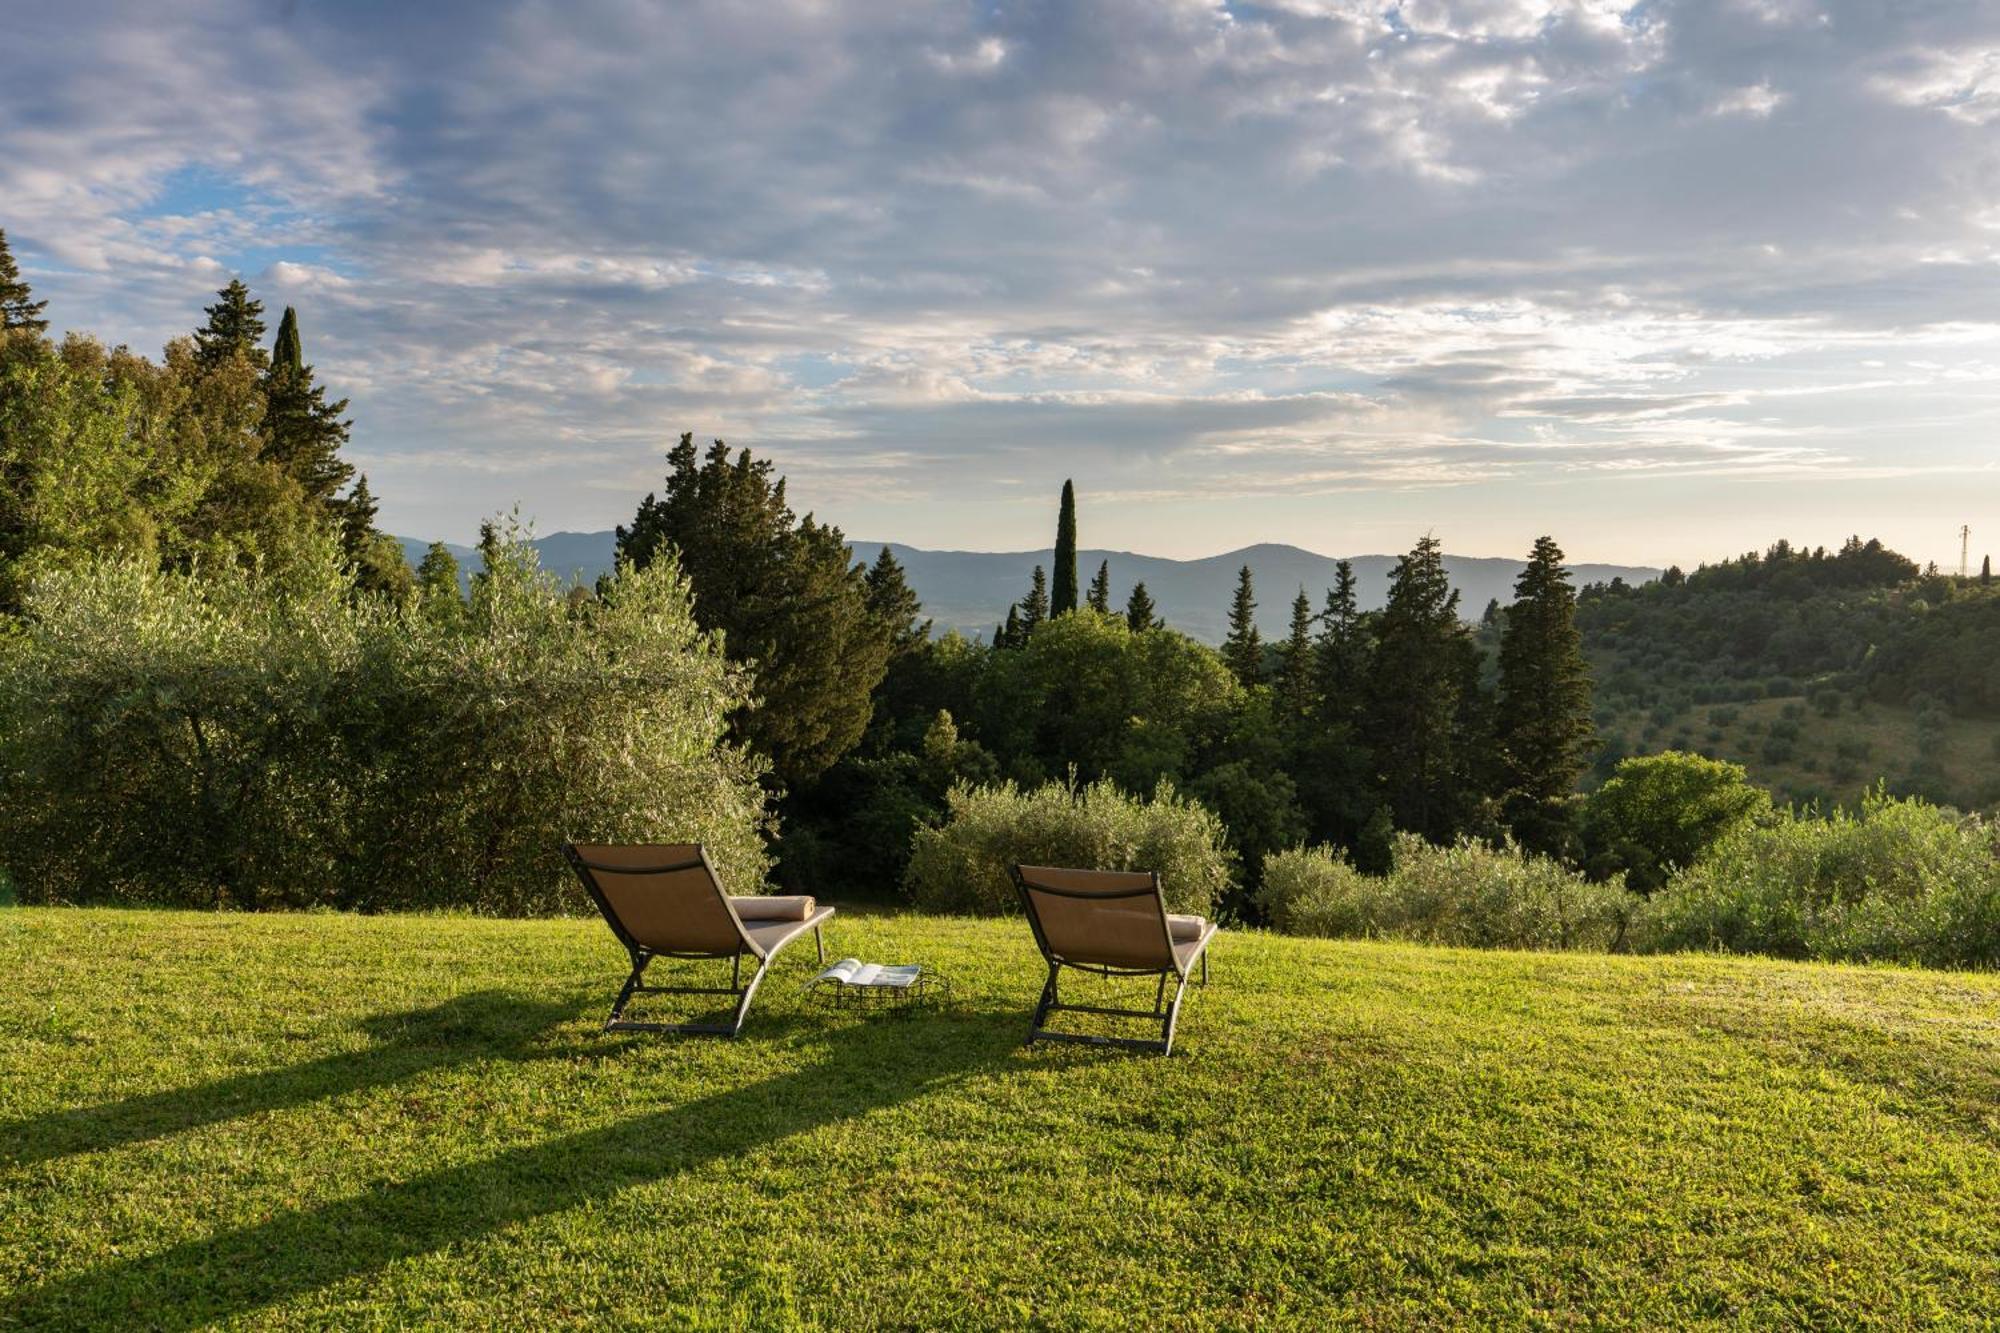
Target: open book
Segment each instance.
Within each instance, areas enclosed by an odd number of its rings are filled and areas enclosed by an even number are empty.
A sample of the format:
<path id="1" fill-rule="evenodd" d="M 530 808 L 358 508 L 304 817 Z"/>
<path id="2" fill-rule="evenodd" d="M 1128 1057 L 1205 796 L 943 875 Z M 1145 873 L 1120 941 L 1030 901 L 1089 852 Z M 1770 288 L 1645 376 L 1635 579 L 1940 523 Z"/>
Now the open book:
<path id="1" fill-rule="evenodd" d="M 863 962 L 854 958 L 846 958 L 828 967 L 814 978 L 814 982 L 832 981 L 845 986 L 905 988 L 913 985 L 920 977 L 922 970 L 919 965 L 888 966 Z"/>

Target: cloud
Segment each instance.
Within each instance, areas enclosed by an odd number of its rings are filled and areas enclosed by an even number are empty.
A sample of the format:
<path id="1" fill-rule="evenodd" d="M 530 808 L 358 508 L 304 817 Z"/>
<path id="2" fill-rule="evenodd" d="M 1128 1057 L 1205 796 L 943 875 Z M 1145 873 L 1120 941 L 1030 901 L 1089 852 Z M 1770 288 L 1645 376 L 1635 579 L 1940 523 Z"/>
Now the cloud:
<path id="1" fill-rule="evenodd" d="M 0 88 L 0 218 L 59 321 L 144 346 L 187 328 L 227 271 L 301 310 L 311 358 L 353 404 L 359 454 L 394 526 L 462 537 L 483 513 L 525 499 L 548 527 L 601 527 L 624 518 L 682 428 L 776 451 L 802 500 L 864 534 L 939 544 L 1024 546 L 1042 520 L 1022 507 L 968 515 L 966 496 L 1040 495 L 1066 475 L 1140 529 L 1175 496 L 1329 496 L 1328 514 L 1433 487 L 1439 524 L 1491 525 L 1494 514 L 1628 504 L 1634 541 L 1669 541 L 1675 520 L 1595 478 L 1780 476 L 1834 488 L 1874 470 L 1970 464 L 2000 415 L 2000 142 L 2000 12 L 1975 2 L 1889 7 L 1866 0 L 1666 0 L 1645 4 L 1495 0 L 897 4 L 796 0 L 659 7 L 634 0 L 335 6 L 194 0 L 179 6 L 91 3 L 30 8 L 9 29 L 19 75 Z M 1203 527 L 1177 519 L 1156 547 L 1207 548 Z M 1985 470 L 1969 493 L 2000 502 Z"/>

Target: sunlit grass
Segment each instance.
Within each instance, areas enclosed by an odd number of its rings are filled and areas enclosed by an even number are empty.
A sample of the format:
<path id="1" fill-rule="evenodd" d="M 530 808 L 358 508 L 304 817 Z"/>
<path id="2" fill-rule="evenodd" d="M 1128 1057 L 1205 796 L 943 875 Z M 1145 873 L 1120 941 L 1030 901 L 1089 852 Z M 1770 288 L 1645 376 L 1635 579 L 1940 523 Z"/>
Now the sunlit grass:
<path id="1" fill-rule="evenodd" d="M 1023 924 L 851 913 L 832 923 L 828 954 L 931 963 L 956 982 L 952 1007 L 931 1017 L 858 1019 L 819 1011 L 802 993 L 812 949 L 795 945 L 764 989 L 739 1043 L 599 1033 L 623 959 L 598 923 L 8 909 L 0 923 L 0 1324 L 89 1327 L 364 1324 L 766 1326 L 1322 1324 L 1342 1318 L 1386 1326 L 1543 1322 L 1901 1325 L 1989 1320 L 2000 1277 L 2000 978 L 1726 960 L 1489 954 L 1226 933 L 1214 947 L 1214 983 L 1187 1003 L 1175 1058 L 1020 1045 L 1041 973 Z"/>

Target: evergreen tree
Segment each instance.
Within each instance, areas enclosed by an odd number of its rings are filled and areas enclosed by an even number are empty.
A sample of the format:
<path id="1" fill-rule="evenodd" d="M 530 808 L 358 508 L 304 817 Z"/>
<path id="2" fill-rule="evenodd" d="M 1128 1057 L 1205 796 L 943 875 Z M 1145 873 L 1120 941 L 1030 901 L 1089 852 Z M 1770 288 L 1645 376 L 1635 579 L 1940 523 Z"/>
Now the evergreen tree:
<path id="1" fill-rule="evenodd" d="M 366 546 L 373 534 L 377 508 L 365 475 L 358 476 L 352 491 L 344 500 L 341 507 L 341 526 L 343 545 L 350 559 L 356 558 Z"/>
<path id="2" fill-rule="evenodd" d="M 330 506 L 339 490 L 353 476 L 353 469 L 339 454 L 348 439 L 351 422 L 341 419 L 349 400 L 326 401 L 324 386 L 315 383 L 313 367 L 303 360 L 295 309 L 285 307 L 269 365 L 262 379 L 266 406 L 262 424 L 263 454 L 298 482 L 309 499 Z"/>
<path id="3" fill-rule="evenodd" d="M 240 355 L 261 371 L 269 360 L 262 346 L 266 326 L 262 320 L 263 304 L 251 298 L 247 288 L 240 279 L 234 279 L 218 293 L 218 302 L 205 308 L 207 323 L 195 333 L 195 361 L 203 371 L 212 370 Z"/>
<path id="4" fill-rule="evenodd" d="M 1449 585 L 1438 540 L 1428 535 L 1394 566 L 1387 602 L 1377 622 L 1376 646 L 1370 668 L 1362 731 L 1375 760 L 1385 800 L 1397 826 L 1442 843 L 1461 831 L 1473 794 L 1466 790 L 1459 734 L 1468 655 L 1476 653 L 1457 615 L 1458 594 Z"/>
<path id="5" fill-rule="evenodd" d="M 1018 603 L 1014 603 L 1009 606 L 1005 623 L 996 630 L 995 646 L 1004 649 L 1014 649 L 1023 646 L 1026 637 L 1021 620 Z"/>
<path id="6" fill-rule="evenodd" d="M 1102 614 L 1110 614 L 1110 589 L 1107 559 L 1102 562 L 1088 589 L 1087 604 L 1092 610 Z"/>
<path id="7" fill-rule="evenodd" d="M 1128 597 L 1125 615 L 1129 627 L 1134 633 L 1162 627 L 1164 623 L 1157 614 L 1155 605 L 1143 581 L 1135 583 Z"/>
<path id="8" fill-rule="evenodd" d="M 427 597 L 448 598 L 455 602 L 460 598 L 460 568 L 456 559 L 442 541 L 431 543 L 416 571 L 416 581 Z"/>
<path id="9" fill-rule="evenodd" d="M 1310 600 L 1302 586 L 1293 602 L 1288 638 L 1280 648 L 1278 695 L 1286 713 L 1294 720 L 1305 718 L 1312 708 L 1315 671 L 1313 636 L 1313 614 Z"/>
<path id="10" fill-rule="evenodd" d="M 645 497 L 630 526 L 617 529 L 617 553 L 639 568 L 674 551 L 691 588 L 697 622 L 705 629 L 723 631 L 726 656 L 753 669 L 760 705 L 735 717 L 738 735 L 771 759 L 778 779 L 795 785 L 820 775 L 859 741 L 873 716 L 872 694 L 886 672 L 893 631 L 870 609 L 864 570 L 850 561 L 846 540 L 837 528 L 795 516 L 770 462 L 717 442 L 700 458 L 688 432 L 670 452 L 664 493 Z"/>
<path id="11" fill-rule="evenodd" d="M 889 630 L 892 656 L 899 657 L 914 650 L 928 639 L 932 621 L 917 622 L 923 607 L 907 581 L 904 570 L 885 543 L 864 578 L 868 609 Z"/>
<path id="12" fill-rule="evenodd" d="M 1233 596 L 1229 619 L 1229 631 L 1221 650 L 1222 658 L 1239 680 L 1247 687 L 1258 683 L 1262 675 L 1262 645 L 1254 615 L 1257 604 L 1254 598 L 1252 572 L 1247 564 L 1240 568 L 1238 586 Z"/>
<path id="13" fill-rule="evenodd" d="M 1336 564 L 1336 584 L 1328 590 L 1315 647 L 1316 690 L 1324 719 L 1330 722 L 1352 723 L 1357 718 L 1365 691 L 1370 649 L 1365 621 L 1358 605 L 1358 582 L 1350 561 L 1343 559 Z"/>
<path id="14" fill-rule="evenodd" d="M 1054 569 L 1053 586 L 1049 599 L 1049 615 L 1059 615 L 1077 610 L 1078 604 L 1077 530 L 1074 489 L 1071 481 L 1066 480 L 1062 489 L 1057 533 L 1054 550 Z"/>
<path id="15" fill-rule="evenodd" d="M 47 320 L 40 317 L 48 301 L 33 301 L 31 288 L 20 276 L 17 264 L 7 243 L 4 229 L 0 229 L 0 332 L 21 329 L 39 333 L 47 329 Z"/>
<path id="16" fill-rule="evenodd" d="M 1038 626 L 1050 617 L 1051 607 L 1047 577 L 1043 566 L 1037 564 L 1033 570 L 1029 595 L 1020 605 L 1021 611 L 1019 620 L 1020 642 L 1024 644 Z"/>
<path id="17" fill-rule="evenodd" d="M 1507 786 L 1506 815 L 1518 839 L 1531 849 L 1553 854 L 1566 851 L 1564 813 L 1594 738 L 1590 679 L 1575 618 L 1576 598 L 1560 547 L 1546 535 L 1535 542 L 1529 561 L 1517 582 L 1498 651 L 1499 693 L 1496 733 Z"/>
<path id="18" fill-rule="evenodd" d="M 1991 558 L 1989 554 L 1983 557 L 1979 581 L 1982 586 L 1990 585 L 1992 578 Z"/>

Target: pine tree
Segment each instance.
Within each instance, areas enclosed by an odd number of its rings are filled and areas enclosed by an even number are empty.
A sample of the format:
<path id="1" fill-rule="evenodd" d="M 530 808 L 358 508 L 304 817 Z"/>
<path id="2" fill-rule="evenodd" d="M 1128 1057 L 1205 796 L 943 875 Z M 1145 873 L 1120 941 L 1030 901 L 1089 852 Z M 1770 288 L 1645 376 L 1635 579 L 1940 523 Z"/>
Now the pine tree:
<path id="1" fill-rule="evenodd" d="M 1129 595 L 1125 613 L 1128 626 L 1134 633 L 1163 627 L 1163 622 L 1157 614 L 1155 605 L 1143 581 L 1135 583 Z"/>
<path id="2" fill-rule="evenodd" d="M 873 715 L 872 694 L 884 676 L 891 651 L 891 629 L 869 608 L 864 570 L 851 562 L 845 538 L 837 528 L 795 516 L 771 463 L 716 441 L 700 459 L 688 432 L 670 452 L 664 493 L 645 497 L 630 526 L 617 529 L 617 553 L 639 568 L 673 550 L 690 585 L 696 620 L 705 629 L 723 631 L 725 652 L 732 661 L 752 665 L 761 706 L 739 714 L 734 721 L 738 736 L 772 760 L 776 778 L 791 785 L 815 778 L 859 742 Z"/>
<path id="3" fill-rule="evenodd" d="M 1315 647 L 1316 691 L 1324 721 L 1348 723 L 1357 719 L 1365 689 L 1370 649 L 1365 622 L 1358 604 L 1358 582 L 1350 561 L 1343 559 L 1336 564 L 1336 584 L 1328 590 Z"/>
<path id="4" fill-rule="evenodd" d="M 207 323 L 195 333 L 196 363 L 204 370 L 212 370 L 236 356 L 243 356 L 261 371 L 269 360 L 262 346 L 266 326 L 262 320 L 263 304 L 251 298 L 247 288 L 240 279 L 234 279 L 218 293 L 218 302 L 205 308 Z"/>
<path id="5" fill-rule="evenodd" d="M 1111 609 L 1108 559 L 1102 562 L 1088 589 L 1087 604 L 1092 610 L 1101 614 L 1109 614 Z"/>
<path id="6" fill-rule="evenodd" d="M 314 368 L 303 359 L 295 309 L 285 307 L 263 385 L 266 406 L 262 425 L 263 455 L 297 481 L 309 499 L 328 506 L 353 474 L 353 469 L 339 454 L 348 440 L 351 422 L 341 419 L 349 400 L 326 401 L 324 386 L 315 383 Z"/>
<path id="7" fill-rule="evenodd" d="M 1428 535 L 1394 566 L 1387 602 L 1377 622 L 1376 646 L 1370 668 L 1362 731 L 1375 760 L 1386 802 L 1398 827 L 1444 842 L 1459 832 L 1473 793 L 1466 791 L 1458 741 L 1467 654 L 1474 651 L 1457 616 L 1458 595 L 1449 584 L 1438 539 Z"/>
<path id="8" fill-rule="evenodd" d="M 1009 606 L 1005 623 L 996 630 L 995 646 L 1004 649 L 1015 649 L 1021 647 L 1025 640 L 1025 632 L 1022 626 L 1018 603 L 1014 603 Z"/>
<path id="9" fill-rule="evenodd" d="M 1222 658 L 1241 683 L 1248 686 L 1258 683 L 1262 676 L 1262 645 L 1254 615 L 1257 604 L 1254 598 L 1252 571 L 1247 564 L 1241 567 L 1229 615 L 1229 631 L 1221 650 Z"/>
<path id="10" fill-rule="evenodd" d="M 867 607 L 889 631 L 892 656 L 903 656 L 928 639 L 932 621 L 917 622 L 923 607 L 907 581 L 904 570 L 885 543 L 864 578 Z"/>
<path id="11" fill-rule="evenodd" d="M 350 494 L 342 501 L 340 518 L 343 546 L 350 560 L 358 559 L 365 549 L 374 533 L 377 506 L 364 474 L 358 477 Z"/>
<path id="12" fill-rule="evenodd" d="M 0 332 L 22 329 L 38 333 L 46 330 L 48 321 L 40 317 L 48 301 L 32 301 L 32 289 L 20 276 L 17 264 L 7 243 L 4 229 L 0 229 Z"/>
<path id="13" fill-rule="evenodd" d="M 1074 490 L 1071 481 L 1066 480 L 1062 489 L 1057 533 L 1054 550 L 1054 570 L 1053 585 L 1049 599 L 1049 614 L 1053 616 L 1075 611 L 1078 605 L 1077 528 Z"/>
<path id="14" fill-rule="evenodd" d="M 1591 683 L 1575 620 L 1576 598 L 1560 547 L 1546 535 L 1535 542 L 1528 564 L 1517 582 L 1499 648 L 1499 694 L 1496 734 L 1507 787 L 1506 815 L 1518 839 L 1531 849 L 1553 854 L 1565 851 L 1564 812 L 1595 736 L 1591 716 Z"/>
<path id="15" fill-rule="evenodd" d="M 1288 638 L 1280 648 L 1280 663 L 1277 690 L 1280 701 L 1292 719 L 1302 719 L 1312 710 L 1315 669 L 1313 642 L 1313 614 L 1309 598 L 1302 585 L 1293 603 Z"/>
<path id="16" fill-rule="evenodd" d="M 1050 617 L 1051 607 L 1047 577 L 1043 566 L 1037 564 L 1033 570 L 1029 595 L 1020 605 L 1021 611 L 1019 620 L 1020 642 L 1025 644 L 1036 628 Z"/>

